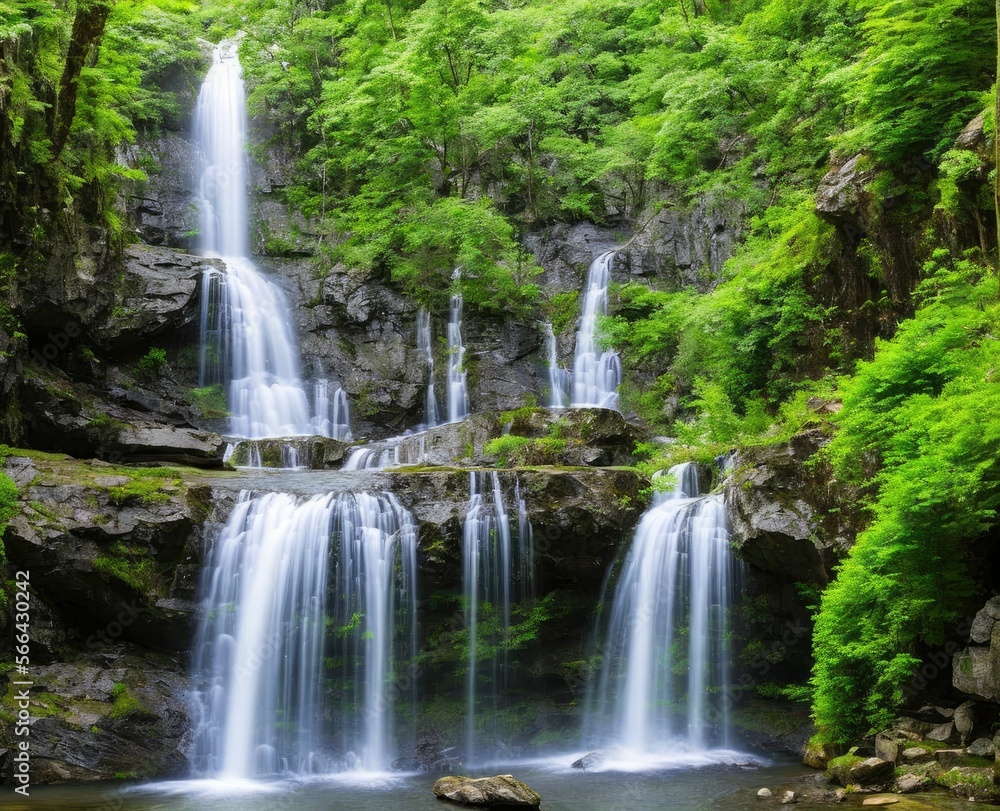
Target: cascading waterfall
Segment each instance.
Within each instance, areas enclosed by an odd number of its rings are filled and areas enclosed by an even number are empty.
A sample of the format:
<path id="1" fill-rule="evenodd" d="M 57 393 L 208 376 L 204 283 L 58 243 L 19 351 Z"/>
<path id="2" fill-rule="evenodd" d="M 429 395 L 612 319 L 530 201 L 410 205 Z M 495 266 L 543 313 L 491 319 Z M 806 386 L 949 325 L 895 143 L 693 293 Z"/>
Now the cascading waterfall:
<path id="1" fill-rule="evenodd" d="M 328 494 L 302 501 L 280 492 L 255 497 L 244 491 L 211 550 L 202 577 L 202 619 L 195 648 L 196 712 L 198 717 L 194 753 L 197 768 L 206 775 L 230 779 L 286 772 L 328 771 L 334 760 L 321 746 L 327 615 L 334 620 L 335 676 L 348 684 L 348 705 L 339 719 L 348 760 L 367 769 L 386 769 L 390 761 L 394 704 L 390 681 L 398 648 L 410 659 L 416 652 L 416 528 L 412 517 L 392 495 Z M 334 599 L 328 605 L 327 562 L 332 550 L 334 563 Z"/>
<path id="2" fill-rule="evenodd" d="M 463 344 L 461 332 L 462 320 L 463 298 L 460 293 L 451 297 L 447 336 L 448 340 L 447 397 L 448 423 L 463 421 L 468 415 L 467 376 L 464 365 L 465 348 Z"/>
<path id="3" fill-rule="evenodd" d="M 278 286 L 257 271 L 250 258 L 247 206 L 247 160 L 245 152 L 247 121 L 244 90 L 239 63 L 233 50 L 220 46 L 199 94 L 194 123 L 194 136 L 200 151 L 199 205 L 202 252 L 222 259 L 226 270 L 207 270 L 202 279 L 200 386 L 221 384 L 226 387 L 232 435 L 253 439 L 322 433 L 317 424 L 335 423 L 316 401 L 312 410 L 301 379 L 299 352 L 286 300 Z"/>
<path id="4" fill-rule="evenodd" d="M 727 744 L 727 701 L 711 702 L 711 696 L 725 697 L 729 684 L 728 615 L 736 568 L 730 547 L 725 510 L 721 496 L 698 497 L 697 470 L 692 463 L 671 468 L 676 484 L 671 493 L 661 494 L 639 522 L 615 590 L 603 654 L 603 664 L 587 723 L 587 734 L 596 743 L 613 745 L 637 757 L 680 746 L 692 751 Z"/>
<path id="5" fill-rule="evenodd" d="M 606 315 L 610 273 L 616 252 L 612 250 L 598 256 L 589 266 L 587 286 L 582 307 L 579 330 L 577 334 L 573 375 L 573 393 L 572 406 L 577 407 L 598 407 L 618 409 L 617 388 L 621 381 L 621 365 L 617 353 L 612 350 L 601 351 L 597 345 L 596 336 L 598 317 Z"/>
<path id="6" fill-rule="evenodd" d="M 572 382 L 572 375 L 559 365 L 556 339 L 551 322 L 545 322 L 549 390 L 548 407 L 555 409 L 565 408 L 568 403 L 568 391 Z"/>
<path id="7" fill-rule="evenodd" d="M 430 314 L 425 308 L 419 308 L 417 322 L 417 350 L 426 361 L 428 381 L 425 398 L 425 413 L 424 422 L 427 428 L 437 426 L 440 420 L 434 382 L 434 361 Z"/>
<path id="8" fill-rule="evenodd" d="M 343 441 L 351 441 L 351 437 L 349 403 L 346 392 L 339 386 L 333 387 L 326 378 L 321 378 L 314 381 L 314 393 L 313 397 L 314 411 L 312 422 L 313 433 L 322 436 Z"/>
<path id="9" fill-rule="evenodd" d="M 464 524 L 462 548 L 465 624 L 469 640 L 469 662 L 466 687 L 466 763 L 474 762 L 482 748 L 479 739 L 491 737 L 491 732 L 478 719 L 495 722 L 499 696 L 509 681 L 506 650 L 502 650 L 487 659 L 480 655 L 479 644 L 484 641 L 495 647 L 510 634 L 512 606 L 534 593 L 534 559 L 532 530 L 518 484 L 515 489 L 518 518 L 518 533 L 512 540 L 510 523 L 498 474 L 494 470 L 491 474 L 473 472 L 470 476 L 470 499 Z M 480 687 L 481 676 L 489 672 L 488 686 L 485 690 Z M 480 623 L 488 623 L 481 631 Z"/>

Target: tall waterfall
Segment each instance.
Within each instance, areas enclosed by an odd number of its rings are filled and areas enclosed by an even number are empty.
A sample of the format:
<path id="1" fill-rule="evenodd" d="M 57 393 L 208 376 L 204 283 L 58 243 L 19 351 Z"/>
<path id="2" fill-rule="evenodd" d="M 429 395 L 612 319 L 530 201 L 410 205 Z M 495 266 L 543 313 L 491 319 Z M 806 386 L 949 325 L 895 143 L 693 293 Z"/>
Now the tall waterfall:
<path id="1" fill-rule="evenodd" d="M 559 365 L 556 339 L 551 322 L 545 322 L 549 390 L 548 407 L 556 409 L 566 408 L 568 399 L 567 393 L 572 381 L 572 375 Z"/>
<path id="2" fill-rule="evenodd" d="M 302 501 L 281 492 L 254 497 L 244 491 L 211 550 L 202 576 L 201 597 L 202 617 L 195 648 L 198 723 L 194 751 L 197 767 L 205 774 L 226 778 L 243 778 L 282 772 L 328 771 L 334 760 L 322 747 L 324 677 L 335 678 L 345 704 L 337 719 L 343 732 L 342 745 L 350 763 L 369 769 L 385 769 L 390 763 L 393 699 L 390 681 L 397 649 L 412 658 L 416 642 L 416 529 L 412 517 L 392 495 L 328 494 Z M 335 657 L 326 661 L 328 617 L 332 617 Z M 327 559 L 333 552 L 333 600 L 327 600 Z"/>
<path id="3" fill-rule="evenodd" d="M 424 422 L 427 428 L 437 426 L 440 420 L 434 382 L 434 361 L 430 314 L 425 308 L 419 308 L 417 322 L 417 347 L 427 366 L 428 382 L 425 397 L 425 413 Z"/>
<path id="4" fill-rule="evenodd" d="M 468 416 L 467 375 L 464 364 L 465 349 L 461 335 L 463 300 L 461 293 L 451 296 L 448 328 L 447 326 L 448 349 L 447 382 L 447 406 L 449 423 L 459 422 Z"/>
<path id="5" fill-rule="evenodd" d="M 324 425 L 330 418 L 317 401 L 311 409 L 301 377 L 299 352 L 287 302 L 281 290 L 255 268 L 250 258 L 247 193 L 247 159 L 245 153 L 247 120 L 240 66 L 234 52 L 220 46 L 199 94 L 194 122 L 194 136 L 199 148 L 200 247 L 204 253 L 222 258 L 225 271 L 208 270 L 202 279 L 200 386 L 221 383 L 227 390 L 231 434 L 252 439 L 319 433 L 317 423 Z"/>
<path id="6" fill-rule="evenodd" d="M 653 753 L 678 746 L 698 750 L 727 743 L 726 689 L 729 685 L 728 615 L 736 568 L 730 548 L 725 509 L 721 496 L 698 496 L 697 470 L 693 464 L 676 466 L 669 471 L 677 483 L 672 492 L 660 495 L 639 522 L 615 590 L 603 653 L 603 664 L 587 723 L 587 732 L 602 744 L 611 744 L 636 755 Z"/>
<path id="7" fill-rule="evenodd" d="M 580 326 L 577 334 L 573 375 L 573 393 L 572 406 L 577 407 L 600 407 L 618 409 L 617 388 L 621 381 L 621 365 L 617 353 L 612 350 L 600 351 L 597 345 L 596 336 L 598 317 L 607 314 L 608 287 L 615 251 L 609 251 L 595 258 L 589 267 L 587 286 L 581 311 Z"/>
<path id="8" fill-rule="evenodd" d="M 474 762 L 481 750 L 479 740 L 495 738 L 495 730 L 481 728 L 495 722 L 499 696 L 508 683 L 507 653 L 501 644 L 509 635 L 512 607 L 523 599 L 532 596 L 534 589 L 534 556 L 531 527 L 519 486 L 514 490 L 518 514 L 517 535 L 513 536 L 498 473 L 489 473 L 470 473 L 470 499 L 464 524 L 462 547 L 465 624 L 469 641 L 469 663 L 466 687 L 466 762 Z M 479 650 L 482 641 L 496 651 L 489 655 Z M 487 687 L 480 684 L 485 677 Z"/>

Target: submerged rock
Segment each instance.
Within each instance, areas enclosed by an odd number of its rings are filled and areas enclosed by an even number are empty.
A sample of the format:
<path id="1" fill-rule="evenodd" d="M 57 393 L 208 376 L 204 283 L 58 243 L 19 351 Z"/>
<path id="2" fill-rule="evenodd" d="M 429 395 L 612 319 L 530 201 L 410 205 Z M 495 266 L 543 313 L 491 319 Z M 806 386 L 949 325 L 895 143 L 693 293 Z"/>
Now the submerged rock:
<path id="1" fill-rule="evenodd" d="M 571 768 L 586 770 L 600 766 L 604 761 L 603 753 L 599 752 L 592 752 L 574 761 L 571 765 Z"/>
<path id="2" fill-rule="evenodd" d="M 435 796 L 439 799 L 459 804 L 487 808 L 538 808 L 541 801 L 540 795 L 511 775 L 498 775 L 493 777 L 473 778 L 461 776 L 449 776 L 440 778 L 435 784 L 433 789 Z"/>

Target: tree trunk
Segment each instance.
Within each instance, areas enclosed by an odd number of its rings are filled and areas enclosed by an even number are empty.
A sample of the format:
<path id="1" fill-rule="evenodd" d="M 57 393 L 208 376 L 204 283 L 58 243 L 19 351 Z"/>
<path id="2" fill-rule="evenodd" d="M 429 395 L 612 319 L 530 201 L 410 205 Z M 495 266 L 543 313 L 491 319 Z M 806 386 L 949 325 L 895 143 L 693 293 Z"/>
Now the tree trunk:
<path id="1" fill-rule="evenodd" d="M 68 139 L 76 109 L 79 79 L 83 67 L 92 48 L 100 43 L 114 0 L 80 0 L 74 20 L 71 38 L 60 83 L 52 141 L 52 157 L 54 162 L 59 159 Z"/>

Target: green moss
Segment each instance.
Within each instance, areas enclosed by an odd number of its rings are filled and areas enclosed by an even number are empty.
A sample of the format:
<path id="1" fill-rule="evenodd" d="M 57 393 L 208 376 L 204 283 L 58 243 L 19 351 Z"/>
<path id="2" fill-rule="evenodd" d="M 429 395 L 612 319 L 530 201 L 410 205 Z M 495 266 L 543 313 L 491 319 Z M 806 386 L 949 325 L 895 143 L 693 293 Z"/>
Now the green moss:
<path id="1" fill-rule="evenodd" d="M 199 416 L 203 419 L 220 419 L 230 416 L 224 387 L 220 384 L 214 384 L 206 387 L 190 389 L 188 397 Z"/>
<path id="2" fill-rule="evenodd" d="M 112 690 L 113 704 L 108 716 L 115 720 L 121 720 L 134 712 L 142 709 L 141 702 L 132 694 L 127 686 L 123 683 L 116 683 Z"/>
<path id="3" fill-rule="evenodd" d="M 579 290 L 573 290 L 554 294 L 543 306 L 555 334 L 561 334 L 577 317 L 579 310 Z"/>
<path id="4" fill-rule="evenodd" d="M 149 592 L 155 588 L 157 577 L 154 561 L 146 550 L 131 548 L 119 540 L 110 549 L 103 552 L 94 559 L 93 568 L 108 579 L 120 581 L 138 592 Z"/>
<path id="5" fill-rule="evenodd" d="M 484 454 L 498 457 L 499 466 L 506 467 L 519 458 L 519 453 L 533 441 L 528 438 L 511 434 L 506 434 L 486 442 L 484 446 Z"/>

